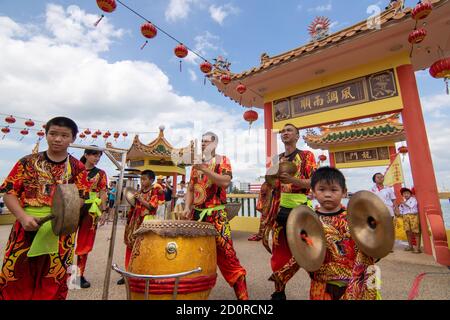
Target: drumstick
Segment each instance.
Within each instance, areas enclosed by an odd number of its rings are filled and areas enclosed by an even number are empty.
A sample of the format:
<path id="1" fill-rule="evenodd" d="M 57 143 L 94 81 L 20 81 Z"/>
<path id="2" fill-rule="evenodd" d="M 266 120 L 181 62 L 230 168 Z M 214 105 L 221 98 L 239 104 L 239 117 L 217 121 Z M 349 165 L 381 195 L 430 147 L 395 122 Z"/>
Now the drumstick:
<path id="1" fill-rule="evenodd" d="M 51 220 L 55 218 L 56 216 L 52 214 L 49 215 L 43 218 L 39 219 L 38 220 L 37 222 L 39 226 L 41 226 L 46 222 Z"/>

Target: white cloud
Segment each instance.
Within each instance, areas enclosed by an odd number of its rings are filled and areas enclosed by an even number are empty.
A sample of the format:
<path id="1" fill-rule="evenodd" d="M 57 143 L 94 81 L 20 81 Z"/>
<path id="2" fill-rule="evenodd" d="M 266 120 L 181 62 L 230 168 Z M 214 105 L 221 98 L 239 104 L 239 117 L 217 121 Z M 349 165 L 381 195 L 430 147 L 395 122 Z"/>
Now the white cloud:
<path id="1" fill-rule="evenodd" d="M 94 52 L 100 52 L 107 51 L 113 39 L 120 39 L 125 32 L 120 29 L 115 30 L 112 25 L 108 22 L 108 18 L 104 17 L 98 26 L 94 28 L 94 24 L 99 17 L 96 15 L 88 14 L 77 6 L 73 5 L 69 6 L 65 11 L 63 7 L 53 4 L 47 5 L 46 20 L 46 29 L 54 36 L 50 40 L 56 44 L 63 45 L 67 45 L 85 48 Z"/>
<path id="2" fill-rule="evenodd" d="M 203 0 L 170 0 L 168 7 L 166 8 L 165 15 L 166 20 L 170 22 L 174 22 L 178 20 L 186 19 L 192 10 L 192 6 L 203 6 Z"/>
<path id="3" fill-rule="evenodd" d="M 333 4 L 329 3 L 326 5 L 319 5 L 313 8 L 310 8 L 309 7 L 308 12 L 314 12 L 321 13 L 329 11 L 333 10 L 332 9 L 332 5 Z"/>
<path id="4" fill-rule="evenodd" d="M 217 52 L 221 52 L 222 56 L 224 54 L 224 50 L 220 46 L 219 41 L 220 43 L 220 38 L 206 30 L 203 34 L 197 35 L 194 39 L 195 43 L 194 50 L 199 54 L 204 57 L 210 56 L 214 56 Z M 198 64 L 200 60 L 198 56 L 190 52 L 188 56 L 184 59 L 188 62 L 194 64 Z"/>
<path id="5" fill-rule="evenodd" d="M 424 97 L 421 99 L 421 103 L 424 111 L 427 113 L 431 112 L 434 113 L 441 111 L 442 109 L 449 110 L 450 108 L 450 99 L 449 95 L 445 94 L 436 94 L 438 95 Z"/>
<path id="6" fill-rule="evenodd" d="M 239 9 L 235 7 L 231 4 L 224 4 L 226 5 L 222 5 L 218 6 L 212 5 L 209 7 L 209 11 L 212 19 L 221 25 L 223 25 L 224 20 L 230 15 L 235 15 L 239 13 Z"/>
<path id="7" fill-rule="evenodd" d="M 198 77 L 196 73 L 196 71 L 195 73 L 192 69 L 188 69 L 188 70 L 190 77 L 191 81 L 195 82 L 196 80 L 197 82 Z"/>
<path id="8" fill-rule="evenodd" d="M 21 25 L 6 17 L 0 17 L 0 90 L 2 112 L 45 121 L 54 116 L 63 115 L 73 118 L 82 129 L 139 132 L 154 132 L 163 123 L 166 127 L 166 137 L 176 147 L 185 147 L 194 136 L 198 138 L 201 131 L 212 130 L 223 136 L 223 143 L 219 149 L 229 153 L 235 170 L 235 176 L 249 180 L 253 180 L 256 168 L 264 168 L 264 159 L 259 163 L 236 156 L 253 150 L 257 154 L 257 146 L 250 140 L 245 146 L 240 137 L 249 133 L 238 127 L 242 122 L 242 112 L 230 113 L 219 106 L 178 94 L 174 90 L 166 74 L 153 63 L 126 60 L 110 63 L 99 55 L 100 51 L 107 50 L 107 45 L 118 31 L 104 20 L 103 27 L 111 27 L 111 32 L 98 37 L 90 37 L 86 45 L 63 40 L 93 32 L 87 21 L 89 16 L 73 5 L 66 10 L 57 6 L 47 6 L 47 22 L 42 30 L 36 27 L 37 32 L 30 37 L 24 38 L 26 26 Z M 2 160 L 12 163 L 24 155 L 31 152 L 36 137 L 31 135 L 20 142 L 13 140 L 19 137 L 16 133 L 10 140 L 6 139 L 0 143 L 2 154 Z M 202 50 L 212 50 L 216 47 L 203 39 L 217 39 L 213 35 L 206 33 L 198 39 L 198 47 Z M 65 35 L 57 34 L 53 32 L 62 20 L 69 16 L 74 16 Z M 105 167 L 109 175 L 116 175 L 115 168 L 106 160 L 102 160 L 101 166 Z M 120 147 L 129 148 L 133 135 L 125 141 L 121 138 L 113 144 Z M 148 143 L 156 137 L 156 133 L 141 135 L 142 142 Z M 90 137 L 81 143 L 103 145 L 103 138 L 94 141 Z M 1 166 L 0 176 L 5 176 L 11 168 Z M 264 157 L 264 143 L 259 143 L 259 149 Z M 80 156 L 82 151 L 73 150 L 74 154 Z M 45 149 L 45 142 L 40 148 Z"/>

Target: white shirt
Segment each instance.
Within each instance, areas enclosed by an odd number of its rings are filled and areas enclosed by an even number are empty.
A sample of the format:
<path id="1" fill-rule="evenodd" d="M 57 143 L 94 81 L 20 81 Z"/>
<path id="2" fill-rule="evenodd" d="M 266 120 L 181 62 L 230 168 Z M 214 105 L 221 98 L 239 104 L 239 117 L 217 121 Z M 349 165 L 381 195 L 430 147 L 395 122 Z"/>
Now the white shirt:
<path id="1" fill-rule="evenodd" d="M 185 203 L 185 199 L 184 197 L 186 193 L 186 188 L 179 188 L 181 189 L 177 190 L 177 199 L 176 204 L 183 204 Z"/>
<path id="2" fill-rule="evenodd" d="M 377 195 L 383 202 L 388 208 L 391 215 L 392 216 L 394 216 L 394 202 L 396 199 L 395 192 L 394 194 L 394 189 L 391 187 L 384 187 L 383 189 L 379 190 L 377 186 L 378 185 L 374 185 L 370 191 Z"/>
<path id="3" fill-rule="evenodd" d="M 417 201 L 414 197 L 410 197 L 407 201 L 399 206 L 399 210 L 402 215 L 411 214 L 417 214 L 418 212 L 418 208 Z"/>

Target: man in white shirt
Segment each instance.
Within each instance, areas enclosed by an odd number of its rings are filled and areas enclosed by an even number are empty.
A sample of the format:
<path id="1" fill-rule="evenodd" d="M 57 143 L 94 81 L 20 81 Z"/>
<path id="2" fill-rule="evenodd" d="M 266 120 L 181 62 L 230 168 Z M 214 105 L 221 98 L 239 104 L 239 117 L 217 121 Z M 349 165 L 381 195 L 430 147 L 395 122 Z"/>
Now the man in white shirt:
<path id="1" fill-rule="evenodd" d="M 414 253 L 420 253 L 420 226 L 418 212 L 418 206 L 417 201 L 413 195 L 412 197 L 412 191 L 407 188 L 402 188 L 401 193 L 404 199 L 404 200 L 399 206 L 400 213 L 403 218 L 403 224 L 405 232 L 407 236 L 409 246 L 404 251 L 411 251 Z M 413 239 L 415 239 L 415 243 L 413 243 Z"/>
<path id="2" fill-rule="evenodd" d="M 373 175 L 372 180 L 375 184 L 370 191 L 377 195 L 384 203 L 388 208 L 393 220 L 395 226 L 395 216 L 399 216 L 398 207 L 395 202 L 396 198 L 395 193 L 393 188 L 384 186 L 384 175 L 381 173 L 377 173 Z"/>

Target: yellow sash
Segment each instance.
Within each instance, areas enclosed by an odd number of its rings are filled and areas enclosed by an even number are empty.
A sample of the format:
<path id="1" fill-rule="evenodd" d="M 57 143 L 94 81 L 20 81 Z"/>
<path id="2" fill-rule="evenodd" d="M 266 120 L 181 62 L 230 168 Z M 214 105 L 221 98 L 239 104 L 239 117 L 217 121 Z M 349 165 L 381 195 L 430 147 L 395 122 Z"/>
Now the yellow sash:
<path id="1" fill-rule="evenodd" d="M 102 213 L 99 207 L 99 206 L 102 202 L 103 201 L 99 198 L 97 193 L 95 192 L 90 192 L 89 195 L 89 199 L 85 200 L 86 205 L 87 204 L 91 204 L 89 211 L 90 213 L 94 213 L 96 217 L 101 217 Z"/>
<path id="2" fill-rule="evenodd" d="M 285 193 L 281 193 L 280 206 L 284 207 L 285 208 L 292 209 L 297 207 L 301 205 L 306 205 L 311 208 L 313 207 L 312 205 L 312 201 L 304 194 Z"/>
<path id="3" fill-rule="evenodd" d="M 39 228 L 36 234 L 29 250 L 27 254 L 28 257 L 35 257 L 47 254 L 53 254 L 58 253 L 59 245 L 59 237 L 53 233 L 51 221 L 47 221 Z M 51 214 L 51 208 L 47 206 L 42 207 L 25 207 L 24 209 L 26 213 L 30 216 L 38 218 L 43 218 Z"/>
<path id="4" fill-rule="evenodd" d="M 199 222 L 201 222 L 204 218 L 207 214 L 207 216 L 211 216 L 214 211 L 224 210 L 225 209 L 225 205 L 220 205 L 215 207 L 203 209 L 195 209 L 196 211 L 200 211 L 200 217 L 198 221 Z"/>

